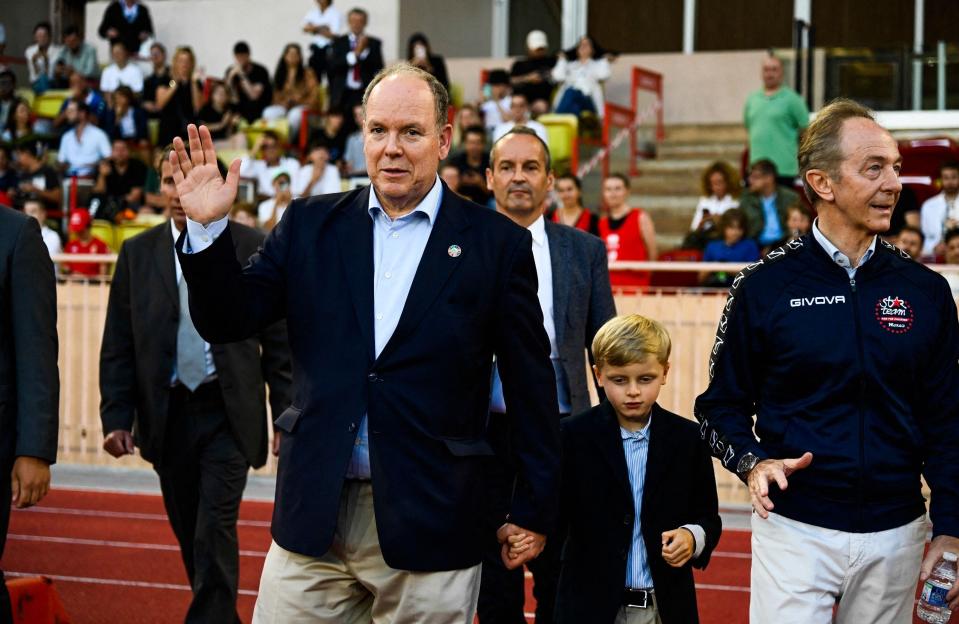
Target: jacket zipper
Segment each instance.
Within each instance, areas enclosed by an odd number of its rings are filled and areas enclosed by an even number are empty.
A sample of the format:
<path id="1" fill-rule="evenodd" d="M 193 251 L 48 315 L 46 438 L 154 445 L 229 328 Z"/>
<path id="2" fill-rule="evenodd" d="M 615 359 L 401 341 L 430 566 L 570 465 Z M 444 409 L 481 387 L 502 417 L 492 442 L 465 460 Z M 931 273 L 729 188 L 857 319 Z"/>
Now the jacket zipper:
<path id="1" fill-rule="evenodd" d="M 863 340 L 860 322 L 857 286 L 855 278 L 851 277 L 849 281 L 852 295 L 853 310 L 859 369 L 859 377 L 858 384 L 859 388 L 857 405 L 859 430 L 859 459 L 858 463 L 859 473 L 858 478 L 859 482 L 858 495 L 857 526 L 861 528 L 864 522 L 864 498 L 866 474 L 864 465 L 865 445 L 864 439 L 865 433 L 865 427 L 863 406 L 866 396 L 864 362 L 865 362 Z"/>

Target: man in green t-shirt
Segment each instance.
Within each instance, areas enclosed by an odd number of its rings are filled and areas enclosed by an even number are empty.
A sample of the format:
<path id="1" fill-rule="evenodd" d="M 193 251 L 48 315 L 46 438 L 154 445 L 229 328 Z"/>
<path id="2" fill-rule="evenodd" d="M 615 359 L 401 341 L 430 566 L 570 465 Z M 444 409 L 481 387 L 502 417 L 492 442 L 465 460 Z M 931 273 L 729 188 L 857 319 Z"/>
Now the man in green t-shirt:
<path id="1" fill-rule="evenodd" d="M 783 85 L 784 68 L 781 59 L 770 55 L 762 63 L 763 87 L 748 96 L 744 109 L 744 123 L 749 135 L 749 156 L 750 164 L 760 160 L 769 160 L 775 164 L 781 184 L 790 187 L 799 170 L 797 158 L 799 134 L 808 124 L 809 112 L 803 99 L 790 87 Z"/>

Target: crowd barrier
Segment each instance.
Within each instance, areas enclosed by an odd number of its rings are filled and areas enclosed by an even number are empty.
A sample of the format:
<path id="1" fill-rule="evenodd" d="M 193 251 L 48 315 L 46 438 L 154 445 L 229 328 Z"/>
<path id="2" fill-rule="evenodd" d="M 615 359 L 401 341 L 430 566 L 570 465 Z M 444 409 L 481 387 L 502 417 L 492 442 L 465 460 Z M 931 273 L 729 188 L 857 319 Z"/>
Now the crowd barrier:
<path id="1" fill-rule="evenodd" d="M 60 365 L 61 383 L 59 461 L 66 463 L 135 467 L 149 467 L 138 455 L 115 459 L 102 450 L 98 384 L 99 354 L 109 293 L 109 276 L 96 279 L 61 279 L 58 284 L 58 331 L 60 339 Z M 695 397 L 706 389 L 708 381 L 708 360 L 716 329 L 726 298 L 725 290 L 663 288 L 644 293 L 614 293 L 618 314 L 638 313 L 661 321 L 670 333 L 673 343 L 670 372 L 659 403 L 665 408 L 690 418 Z M 661 271 L 719 270 L 736 271 L 743 266 L 729 263 L 688 263 L 631 262 L 614 264 L 614 268 Z M 748 503 L 748 494 L 742 483 L 714 460 L 720 500 L 725 505 Z M 257 474 L 274 474 L 277 467 L 273 457 Z M 101 262 L 116 256 L 89 256 L 90 260 Z M 943 266 L 938 270 L 959 272 L 959 266 Z"/>

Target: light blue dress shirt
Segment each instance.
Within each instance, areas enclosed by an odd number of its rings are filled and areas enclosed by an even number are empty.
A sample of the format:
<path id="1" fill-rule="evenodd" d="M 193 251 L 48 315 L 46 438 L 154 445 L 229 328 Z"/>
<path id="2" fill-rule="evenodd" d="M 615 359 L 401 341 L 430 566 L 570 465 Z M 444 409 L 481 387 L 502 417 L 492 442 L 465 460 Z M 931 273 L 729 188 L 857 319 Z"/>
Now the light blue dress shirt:
<path id="1" fill-rule="evenodd" d="M 373 222 L 374 285 L 374 332 L 375 354 L 377 358 L 392 335 L 398 323 L 416 272 L 437 216 L 442 198 L 442 187 L 437 176 L 431 189 L 413 211 L 395 219 L 390 219 L 383 209 L 373 189 L 369 192 L 368 211 Z M 363 415 L 346 475 L 349 479 L 369 479 L 371 475 L 367 416 Z M 187 224 L 189 254 L 199 252 L 207 248 L 227 227 L 227 216 L 206 226 L 188 219 Z"/>
<path id="2" fill-rule="evenodd" d="M 764 227 L 759 236 L 759 244 L 766 245 L 774 243 L 782 239 L 784 235 L 776 205 L 776 200 L 777 196 L 774 192 L 772 196 L 761 198 L 764 217 Z"/>
<path id="3" fill-rule="evenodd" d="M 818 226 L 818 218 L 814 220 L 812 228 L 814 238 L 823 248 L 836 264 L 845 269 L 850 279 L 855 277 L 858 267 L 861 266 L 871 258 L 875 251 L 877 237 L 874 236 L 870 246 L 856 264 L 854 267 L 849 258 L 844 254 L 830 241 L 824 236 Z"/>
<path id="4" fill-rule="evenodd" d="M 641 513 L 649 446 L 650 427 L 648 422 L 645 428 L 634 432 L 620 427 L 629 480 L 632 492 L 635 510 L 631 546 L 627 559 L 625 587 L 640 589 L 653 588 L 653 581 L 649 566 L 649 560 L 641 529 Z"/>

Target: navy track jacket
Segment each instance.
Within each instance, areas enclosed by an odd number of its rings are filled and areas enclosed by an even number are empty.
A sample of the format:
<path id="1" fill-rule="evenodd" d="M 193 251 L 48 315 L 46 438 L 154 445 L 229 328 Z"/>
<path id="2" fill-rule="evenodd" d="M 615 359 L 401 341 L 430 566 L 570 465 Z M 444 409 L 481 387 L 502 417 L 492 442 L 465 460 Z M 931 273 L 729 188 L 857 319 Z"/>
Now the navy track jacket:
<path id="1" fill-rule="evenodd" d="M 924 475 L 932 491 L 930 512 L 935 534 L 959 536 L 959 324 L 955 302 L 944 278 L 880 239 L 874 255 L 858 269 L 853 279 L 829 257 L 811 234 L 788 243 L 739 273 L 730 291 L 710 359 L 710 386 L 696 401 L 695 411 L 704 441 L 727 468 L 735 472 L 739 459 L 748 451 L 761 458 L 795 458 L 810 450 L 814 455 L 812 465 L 791 475 L 787 491 L 770 487 L 776 513 L 804 523 L 849 532 L 875 532 L 907 524 L 925 512 L 919 477 Z"/>

